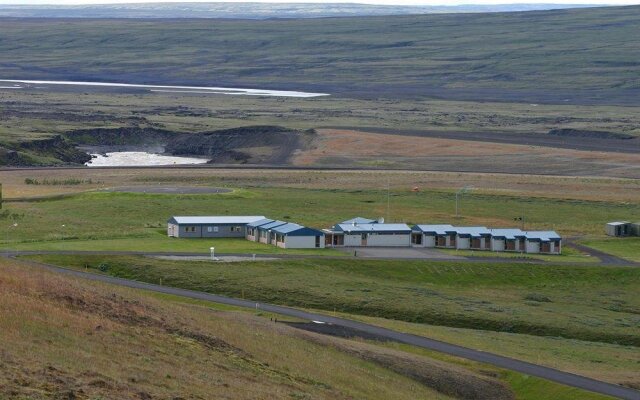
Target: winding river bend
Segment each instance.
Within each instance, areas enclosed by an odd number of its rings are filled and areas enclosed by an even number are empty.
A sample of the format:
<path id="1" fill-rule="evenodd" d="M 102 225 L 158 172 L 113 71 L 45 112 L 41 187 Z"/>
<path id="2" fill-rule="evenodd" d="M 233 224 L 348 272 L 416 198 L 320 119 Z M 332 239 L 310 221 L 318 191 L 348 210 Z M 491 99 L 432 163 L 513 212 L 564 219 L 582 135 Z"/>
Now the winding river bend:
<path id="1" fill-rule="evenodd" d="M 258 96 L 283 97 L 310 98 L 330 95 L 325 93 L 316 93 L 296 91 L 289 91 L 262 89 L 230 88 L 226 87 L 175 86 L 136 84 L 96 82 L 70 81 L 29 80 L 12 80 L 0 79 L 0 85 L 11 83 L 15 86 L 5 86 L 0 88 L 12 89 L 29 88 L 35 85 L 43 86 L 52 85 L 81 86 L 92 87 L 111 87 L 147 89 L 151 92 L 174 93 L 216 94 L 233 95 Z"/>

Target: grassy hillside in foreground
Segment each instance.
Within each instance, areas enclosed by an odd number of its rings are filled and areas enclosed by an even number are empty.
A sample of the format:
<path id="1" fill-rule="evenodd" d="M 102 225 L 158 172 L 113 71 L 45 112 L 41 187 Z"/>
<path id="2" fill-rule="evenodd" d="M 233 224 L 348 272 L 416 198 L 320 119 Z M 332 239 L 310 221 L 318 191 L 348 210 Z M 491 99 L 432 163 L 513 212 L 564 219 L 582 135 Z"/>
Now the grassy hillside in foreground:
<path id="1" fill-rule="evenodd" d="M 0 311 L 0 397 L 40 399 L 53 398 L 126 398 L 130 399 L 173 398 L 206 399 L 217 398 L 248 399 L 287 398 L 305 399 L 396 398 L 414 399 L 419 398 L 451 399 L 373 363 L 360 360 L 328 345 L 323 346 L 295 336 L 293 330 L 266 320 L 237 313 L 213 312 L 203 308 L 156 300 L 146 294 L 72 280 L 33 270 L 25 271 L 0 259 Z"/>
<path id="2" fill-rule="evenodd" d="M 374 343 L 336 339 L 299 331 L 246 312 L 214 310 L 219 307 L 210 303 L 125 289 L 57 276 L 11 261 L 0 259 L 0 362 L 0 397 L 40 399 L 59 398 L 93 399 L 104 398 L 263 399 L 282 398 L 305 399 L 403 399 L 548 400 L 604 400 L 609 398 L 516 373 L 499 370 L 489 366 L 406 347 L 395 348 Z"/>
<path id="3" fill-rule="evenodd" d="M 438 325 L 543 336 L 550 336 L 640 347 L 640 337 L 638 333 L 640 303 L 635 295 L 640 289 L 640 271 L 636 268 L 618 268 L 546 265 L 457 263 L 429 261 L 386 261 L 343 259 L 310 259 L 262 261 L 234 263 L 191 261 L 170 261 L 143 257 L 64 255 L 33 255 L 36 260 L 148 282 L 226 295 L 279 304 Z"/>
<path id="4" fill-rule="evenodd" d="M 459 99 L 572 103 L 595 102 L 632 104 L 637 102 L 640 48 L 635 38 L 640 21 L 640 7 L 633 6 L 515 13 L 470 14 L 265 21 L 173 20 L 164 21 L 4 19 L 0 25 L 0 51 L 3 55 L 0 78 L 118 81 L 133 83 L 231 85 L 304 89 L 338 94 L 404 97 L 413 95 Z"/>

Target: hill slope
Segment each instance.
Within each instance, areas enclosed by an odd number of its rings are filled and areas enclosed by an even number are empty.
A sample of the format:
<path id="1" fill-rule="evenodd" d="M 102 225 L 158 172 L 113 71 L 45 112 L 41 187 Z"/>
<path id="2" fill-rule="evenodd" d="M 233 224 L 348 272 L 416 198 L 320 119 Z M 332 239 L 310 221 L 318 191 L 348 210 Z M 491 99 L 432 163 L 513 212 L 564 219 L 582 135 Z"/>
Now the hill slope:
<path id="1" fill-rule="evenodd" d="M 0 22 L 0 54 L 0 78 L 31 79 L 38 78 L 208 85 L 220 84 L 243 86 L 304 89 L 348 96 L 422 96 L 452 99 L 528 101 L 532 102 L 637 104 L 640 100 L 640 44 L 635 38 L 640 26 L 640 6 L 507 13 L 338 18 L 330 19 L 247 21 L 210 20 L 54 20 L 5 19 Z"/>
<path id="2" fill-rule="evenodd" d="M 94 284 L 58 276 L 36 269 L 27 269 L 3 258 L 0 262 L 0 361 L 0 398 L 67 399 L 123 398 L 132 399 L 209 399 L 213 398 L 244 399 L 294 398 L 299 399 L 405 399 L 426 398 L 443 400 L 457 398 L 492 399 L 513 399 L 513 392 L 502 382 L 454 365 L 362 343 L 339 340 L 300 332 L 293 328 L 242 312 L 212 311 L 202 306 L 185 304 L 141 292 Z"/>

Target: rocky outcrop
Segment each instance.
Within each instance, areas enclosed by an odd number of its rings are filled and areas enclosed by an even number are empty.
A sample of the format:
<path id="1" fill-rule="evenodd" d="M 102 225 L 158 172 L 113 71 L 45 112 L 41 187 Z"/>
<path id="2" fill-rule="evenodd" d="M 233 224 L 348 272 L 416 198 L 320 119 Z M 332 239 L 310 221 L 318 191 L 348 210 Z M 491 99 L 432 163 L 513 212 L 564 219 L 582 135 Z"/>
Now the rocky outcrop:
<path id="1" fill-rule="evenodd" d="M 194 155 L 211 157 L 210 163 L 240 163 L 263 164 L 286 164 L 291 156 L 297 149 L 305 148 L 311 137 L 315 135 L 314 131 L 301 132 L 277 126 L 253 126 L 191 134 L 180 135 L 166 144 L 166 152 L 175 155 Z"/>
<path id="2" fill-rule="evenodd" d="M 77 130 L 67 132 L 64 136 L 78 144 L 94 146 L 110 146 L 133 145 L 163 145 L 173 137 L 175 137 L 178 133 L 170 131 L 151 128 L 129 127 L 124 127 L 120 128 L 100 128 Z"/>

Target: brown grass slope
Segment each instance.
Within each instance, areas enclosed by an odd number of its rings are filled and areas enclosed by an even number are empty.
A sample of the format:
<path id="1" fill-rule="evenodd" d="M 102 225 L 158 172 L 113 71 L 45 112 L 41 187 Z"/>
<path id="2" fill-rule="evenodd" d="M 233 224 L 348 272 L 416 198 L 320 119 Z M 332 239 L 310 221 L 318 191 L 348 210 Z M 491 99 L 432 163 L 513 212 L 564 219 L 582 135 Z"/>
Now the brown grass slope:
<path id="1" fill-rule="evenodd" d="M 308 333 L 301 333 L 292 328 L 241 312 L 213 311 L 202 306 L 179 303 L 139 292 L 57 276 L 47 272 L 19 267 L 12 261 L 0 260 L 0 398 L 66 399 L 112 398 L 153 399 L 265 399 L 282 398 L 327 399 L 414 399 L 418 398 L 439 399 L 508 399 L 513 397 L 511 391 L 498 380 L 482 376 L 448 364 L 368 344 L 323 337 Z"/>

